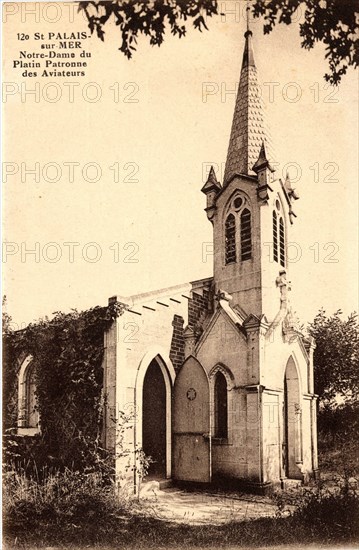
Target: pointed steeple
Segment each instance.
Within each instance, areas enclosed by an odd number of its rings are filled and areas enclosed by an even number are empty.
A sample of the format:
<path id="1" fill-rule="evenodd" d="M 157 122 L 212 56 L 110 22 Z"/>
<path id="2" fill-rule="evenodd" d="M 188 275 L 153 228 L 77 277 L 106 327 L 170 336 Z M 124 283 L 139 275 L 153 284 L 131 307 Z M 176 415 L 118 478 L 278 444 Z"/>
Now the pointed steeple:
<path id="1" fill-rule="evenodd" d="M 236 101 L 229 144 L 225 169 L 224 180 L 223 185 L 226 186 L 233 175 L 240 173 L 247 175 L 254 175 L 253 166 L 258 159 L 262 143 L 265 142 L 269 158 L 273 157 L 271 150 L 271 140 L 264 119 L 264 111 L 257 76 L 257 70 L 255 64 L 252 45 L 252 32 L 249 28 L 248 19 L 248 12 L 249 8 L 247 6 L 247 30 L 245 33 L 245 44 L 240 79 Z"/>

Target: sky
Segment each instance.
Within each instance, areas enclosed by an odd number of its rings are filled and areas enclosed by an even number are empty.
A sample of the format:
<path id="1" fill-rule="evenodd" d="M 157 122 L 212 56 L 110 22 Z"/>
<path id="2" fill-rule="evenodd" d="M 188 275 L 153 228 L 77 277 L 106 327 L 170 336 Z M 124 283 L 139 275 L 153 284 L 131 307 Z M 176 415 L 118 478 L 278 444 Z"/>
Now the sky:
<path id="1" fill-rule="evenodd" d="M 83 309 L 106 304 L 110 295 L 127 296 L 212 276 L 212 257 L 203 257 L 202 250 L 212 239 L 212 227 L 205 214 L 205 197 L 200 191 L 211 164 L 216 168 L 218 180 L 222 181 L 244 43 L 243 1 L 220 2 L 223 15 L 207 19 L 209 30 L 201 33 L 190 28 L 182 40 L 168 34 L 160 48 L 151 46 L 142 37 L 132 59 L 128 61 L 118 49 L 121 39 L 114 24 L 107 27 L 104 43 L 93 37 L 82 41 L 82 49 L 92 56 L 75 60 L 86 61 L 85 77 L 23 77 L 24 67 L 13 63 L 20 60 L 20 51 L 41 53 L 40 43 L 53 44 L 54 40 L 35 40 L 34 33 L 76 33 L 89 30 L 82 15 L 72 12 L 70 3 L 41 4 L 36 10 L 34 4 L 5 4 L 6 16 L 3 25 L 3 79 L 6 85 L 3 103 L 3 294 L 7 294 L 7 310 L 17 328 L 57 310 Z M 278 163 L 277 177 L 284 177 L 288 169 L 300 198 L 295 204 L 296 219 L 291 227 L 288 277 L 292 282 L 292 305 L 303 322 L 311 321 L 321 306 L 330 314 L 340 308 L 346 315 L 358 308 L 358 152 L 357 141 L 358 115 L 358 80 L 354 70 L 349 70 L 338 89 L 328 87 L 323 78 L 327 68 L 321 44 L 310 51 L 301 49 L 298 24 L 277 27 L 268 37 L 263 35 L 261 21 L 252 23 L 254 55 Z"/>

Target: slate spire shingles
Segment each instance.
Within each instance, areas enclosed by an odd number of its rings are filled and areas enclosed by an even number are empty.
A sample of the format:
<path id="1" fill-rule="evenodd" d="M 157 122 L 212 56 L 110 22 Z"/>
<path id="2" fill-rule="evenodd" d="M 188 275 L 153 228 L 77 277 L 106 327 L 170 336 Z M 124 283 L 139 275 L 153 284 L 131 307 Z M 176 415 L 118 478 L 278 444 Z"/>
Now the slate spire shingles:
<path id="1" fill-rule="evenodd" d="M 260 88 L 258 83 L 257 72 L 254 59 L 252 43 L 252 31 L 248 29 L 245 34 L 245 44 L 239 85 L 237 95 L 227 156 L 224 178 L 224 186 L 226 186 L 234 174 L 239 174 L 254 175 L 253 166 L 257 161 L 263 141 L 265 142 L 267 153 L 270 159 L 273 160 L 273 156 L 270 136 L 265 124 L 264 109 Z"/>

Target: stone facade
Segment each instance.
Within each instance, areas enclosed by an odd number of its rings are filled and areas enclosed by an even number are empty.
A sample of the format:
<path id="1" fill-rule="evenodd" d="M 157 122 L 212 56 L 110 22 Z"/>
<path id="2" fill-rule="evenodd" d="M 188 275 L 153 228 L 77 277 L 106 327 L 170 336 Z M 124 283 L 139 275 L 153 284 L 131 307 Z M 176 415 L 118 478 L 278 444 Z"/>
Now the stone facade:
<path id="1" fill-rule="evenodd" d="M 288 179 L 284 182 L 276 178 L 268 152 L 270 141 L 265 127 L 263 109 L 258 96 L 258 84 L 251 43 L 251 32 L 247 31 L 240 82 L 228 152 L 224 185 L 218 182 L 213 167 L 202 190 L 207 197 L 206 214 L 213 226 L 214 259 L 213 277 L 184 285 L 130 298 L 112 297 L 123 304 L 123 314 L 106 336 L 106 353 L 104 362 L 107 417 L 103 440 L 107 447 L 116 447 L 116 429 L 110 419 L 119 410 L 133 410 L 133 428 L 126 431 L 125 444 L 129 450 L 145 446 L 148 454 L 152 450 L 145 441 L 147 434 L 166 429 L 162 450 L 153 449 L 157 462 L 166 465 L 156 471 L 157 478 L 172 478 L 179 482 L 236 482 L 261 490 L 272 484 L 285 483 L 286 479 L 306 480 L 317 472 L 316 421 L 316 398 L 313 387 L 313 341 L 306 341 L 299 331 L 291 308 L 286 249 L 290 227 L 295 217 L 293 206 L 297 196 Z M 153 411 L 148 409 L 144 396 L 159 400 L 158 384 L 164 384 L 162 408 L 153 400 Z M 124 471 L 123 458 L 117 464 L 119 474 Z M 129 482 L 137 483 L 135 474 Z"/>

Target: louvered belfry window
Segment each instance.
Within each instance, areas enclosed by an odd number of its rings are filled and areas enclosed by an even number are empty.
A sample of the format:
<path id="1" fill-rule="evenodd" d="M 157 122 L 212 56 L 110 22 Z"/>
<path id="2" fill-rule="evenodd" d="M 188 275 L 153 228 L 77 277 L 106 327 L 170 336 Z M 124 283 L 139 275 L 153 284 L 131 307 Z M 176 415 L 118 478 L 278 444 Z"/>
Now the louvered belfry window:
<path id="1" fill-rule="evenodd" d="M 228 264 L 237 262 L 237 257 L 242 261 L 248 260 L 252 258 L 252 237 L 251 233 L 252 229 L 251 212 L 249 208 L 247 199 L 237 195 L 231 200 L 230 211 L 225 221 L 225 263 Z"/>
<path id="2" fill-rule="evenodd" d="M 226 220 L 225 225 L 225 260 L 226 264 L 232 263 L 236 262 L 236 239 L 235 218 L 233 214 L 229 214 Z"/>
<path id="3" fill-rule="evenodd" d="M 244 261 L 250 259 L 252 254 L 251 226 L 251 213 L 246 207 L 241 214 L 240 218 L 241 224 L 240 228 L 241 244 L 241 260 Z"/>
<path id="4" fill-rule="evenodd" d="M 280 265 L 285 268 L 285 239 L 284 224 L 282 216 L 279 220 L 279 243 L 280 261 Z"/>
<path id="5" fill-rule="evenodd" d="M 278 227 L 277 214 L 274 210 L 273 213 L 273 260 L 278 263 Z"/>

